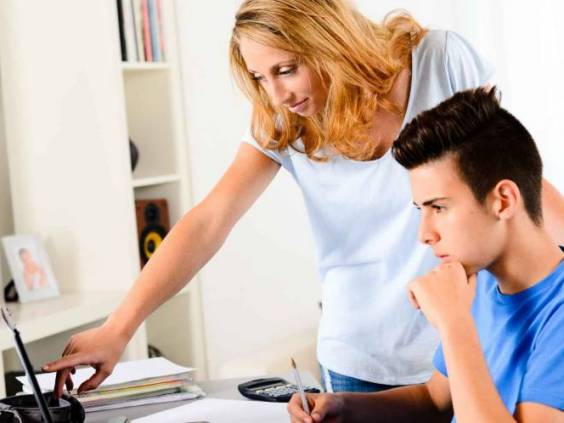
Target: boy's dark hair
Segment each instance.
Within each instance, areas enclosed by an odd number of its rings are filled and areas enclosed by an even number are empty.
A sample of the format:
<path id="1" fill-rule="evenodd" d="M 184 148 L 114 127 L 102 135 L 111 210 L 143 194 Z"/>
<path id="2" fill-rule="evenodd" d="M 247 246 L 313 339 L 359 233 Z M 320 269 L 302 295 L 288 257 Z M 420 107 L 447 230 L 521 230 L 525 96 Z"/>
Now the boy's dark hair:
<path id="1" fill-rule="evenodd" d="M 495 87 L 490 89 L 480 88 L 460 92 L 431 109 L 420 114 L 403 129 L 392 147 L 392 152 L 396 160 L 407 169 L 412 169 L 423 164 L 442 158 L 448 154 L 454 157 L 462 179 L 468 184 L 477 200 L 482 204 L 487 195 L 501 179 L 509 179 L 516 183 L 522 195 L 527 213 L 534 223 L 542 224 L 541 196 L 542 170 L 542 161 L 534 141 L 524 126 L 512 115 L 500 106 L 498 92 Z"/>

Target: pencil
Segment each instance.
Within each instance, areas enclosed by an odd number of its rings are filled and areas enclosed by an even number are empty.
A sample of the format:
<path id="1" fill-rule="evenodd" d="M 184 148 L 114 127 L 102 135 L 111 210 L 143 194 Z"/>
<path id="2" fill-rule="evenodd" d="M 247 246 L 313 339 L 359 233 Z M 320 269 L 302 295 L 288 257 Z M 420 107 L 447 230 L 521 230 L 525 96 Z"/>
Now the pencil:
<path id="1" fill-rule="evenodd" d="M 294 372 L 294 376 L 296 380 L 296 384 L 297 384 L 301 399 L 303 408 L 305 412 L 310 416 L 310 412 L 308 403 L 305 394 L 304 388 L 297 368 L 295 362 L 293 358 L 291 358 L 291 365 L 293 369 Z"/>

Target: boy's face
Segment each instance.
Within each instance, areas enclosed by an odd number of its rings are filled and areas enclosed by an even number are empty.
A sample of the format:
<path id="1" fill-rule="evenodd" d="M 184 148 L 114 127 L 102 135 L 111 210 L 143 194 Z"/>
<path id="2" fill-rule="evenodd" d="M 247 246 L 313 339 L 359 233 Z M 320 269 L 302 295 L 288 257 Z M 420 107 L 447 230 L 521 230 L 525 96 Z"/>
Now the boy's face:
<path id="1" fill-rule="evenodd" d="M 502 251 L 503 227 L 492 212 L 489 197 L 486 198 L 485 204 L 479 204 L 468 185 L 461 179 L 454 159 L 450 155 L 441 159 L 419 166 L 410 171 L 410 177 L 414 202 L 421 211 L 419 237 L 422 242 L 432 247 L 434 252 L 443 262 L 458 261 L 464 266 L 469 275 L 490 265 Z"/>

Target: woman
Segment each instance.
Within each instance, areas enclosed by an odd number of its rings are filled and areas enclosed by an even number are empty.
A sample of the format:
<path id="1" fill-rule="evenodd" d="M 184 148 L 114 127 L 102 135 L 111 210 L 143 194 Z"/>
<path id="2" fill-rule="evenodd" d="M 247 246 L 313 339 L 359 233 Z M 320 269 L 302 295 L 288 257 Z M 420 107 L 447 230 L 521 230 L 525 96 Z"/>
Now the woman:
<path id="1" fill-rule="evenodd" d="M 455 92 L 487 83 L 493 72 L 468 43 L 455 33 L 425 30 L 407 14 L 391 15 L 381 26 L 370 21 L 343 0 L 245 0 L 237 13 L 230 49 L 232 67 L 238 83 L 253 105 L 252 125 L 234 161 L 210 194 L 176 224 L 144 269 L 126 299 L 101 327 L 73 336 L 64 351 L 63 358 L 44 367 L 48 371 L 58 371 L 55 393 L 61 395 L 65 381 L 71 387 L 70 372 L 76 364 L 92 364 L 98 371 L 79 387 L 79 392 L 96 387 L 111 372 L 135 330 L 152 311 L 177 292 L 216 253 L 234 225 L 270 183 L 281 166 L 288 170 L 302 189 L 314 233 L 323 292 L 323 313 L 319 331 L 318 357 L 328 391 L 373 391 L 397 385 L 423 382 L 430 376 L 432 355 L 438 339 L 423 317 L 410 308 L 405 292 L 408 281 L 434 267 L 435 257 L 417 242 L 418 215 L 412 205 L 407 173 L 393 160 L 388 150 L 402 126 L 419 112 L 432 107 Z"/>

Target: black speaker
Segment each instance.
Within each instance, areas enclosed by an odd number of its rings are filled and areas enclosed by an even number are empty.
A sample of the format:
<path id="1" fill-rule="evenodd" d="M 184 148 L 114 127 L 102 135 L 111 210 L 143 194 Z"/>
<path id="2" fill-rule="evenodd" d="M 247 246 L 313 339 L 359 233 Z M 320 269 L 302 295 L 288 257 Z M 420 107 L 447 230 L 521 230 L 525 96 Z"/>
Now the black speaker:
<path id="1" fill-rule="evenodd" d="M 154 253 L 168 232 L 169 228 L 169 220 L 167 200 L 160 197 L 160 199 L 140 200 L 135 201 L 140 256 L 142 268 Z"/>

